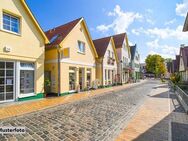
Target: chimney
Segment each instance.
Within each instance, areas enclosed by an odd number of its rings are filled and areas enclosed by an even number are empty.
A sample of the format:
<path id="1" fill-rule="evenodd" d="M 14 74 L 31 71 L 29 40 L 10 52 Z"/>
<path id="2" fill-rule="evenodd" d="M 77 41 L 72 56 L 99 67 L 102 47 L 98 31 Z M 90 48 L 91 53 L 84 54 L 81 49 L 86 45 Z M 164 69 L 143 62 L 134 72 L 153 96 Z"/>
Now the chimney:
<path id="1" fill-rule="evenodd" d="M 185 44 L 181 44 L 180 47 L 183 48 L 185 47 Z"/>
<path id="2" fill-rule="evenodd" d="M 50 30 L 50 33 L 54 32 L 56 29 L 54 28 Z"/>

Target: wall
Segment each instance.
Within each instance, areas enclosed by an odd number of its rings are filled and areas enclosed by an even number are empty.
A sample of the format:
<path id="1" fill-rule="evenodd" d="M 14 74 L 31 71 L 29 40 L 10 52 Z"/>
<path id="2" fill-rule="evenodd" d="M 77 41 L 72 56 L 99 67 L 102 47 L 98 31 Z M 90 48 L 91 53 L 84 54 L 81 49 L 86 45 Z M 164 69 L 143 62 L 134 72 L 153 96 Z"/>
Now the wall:
<path id="1" fill-rule="evenodd" d="M 31 19 L 31 18 L 27 13 L 19 0 L 1 0 L 0 9 L 0 56 L 1 60 L 8 59 L 12 60 L 27 61 L 35 62 L 36 66 L 36 73 L 35 78 L 36 82 L 35 89 L 36 93 L 44 92 L 43 91 L 44 73 L 44 40 L 41 34 L 37 29 L 34 23 Z M 6 11 L 6 13 L 12 14 L 20 18 L 21 24 L 21 31 L 20 35 L 16 35 L 12 33 L 7 32 L 3 30 L 3 25 L 2 21 L 3 11 Z M 11 50 L 11 51 L 7 53 L 3 51 L 5 46 L 7 46 L 12 49 Z"/>

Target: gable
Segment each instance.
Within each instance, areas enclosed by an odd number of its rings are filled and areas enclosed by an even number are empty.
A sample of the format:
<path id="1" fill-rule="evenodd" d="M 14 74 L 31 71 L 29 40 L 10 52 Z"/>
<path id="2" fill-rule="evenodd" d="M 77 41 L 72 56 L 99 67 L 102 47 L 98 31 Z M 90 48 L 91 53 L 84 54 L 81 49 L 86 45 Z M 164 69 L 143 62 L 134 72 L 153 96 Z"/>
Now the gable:
<path id="1" fill-rule="evenodd" d="M 11 55 L 16 55 L 24 57 L 28 57 L 37 58 L 41 57 L 44 52 L 44 45 L 47 40 L 43 34 L 43 32 L 39 29 L 39 25 L 37 25 L 29 12 L 26 8 L 27 8 L 24 0 L 1 0 L 0 9 L 0 39 L 3 39 L 0 44 L 0 53 L 5 53 L 3 49 L 6 45 L 7 46 L 11 48 L 11 52 L 8 53 Z M 18 18 L 20 22 L 20 33 L 11 33 L 10 31 L 3 29 L 3 25 L 2 21 L 3 17 L 3 13 L 5 13 L 14 17 Z"/>
<path id="2" fill-rule="evenodd" d="M 115 45 L 112 38 L 111 39 L 109 43 L 105 53 L 104 58 L 108 58 L 108 51 L 110 51 L 112 53 L 113 52 L 115 60 L 116 60 L 116 64 L 118 62 L 118 58 L 117 53 L 115 47 Z"/>
<path id="3" fill-rule="evenodd" d="M 30 24 L 34 24 L 33 25 L 37 30 L 38 34 L 40 34 L 42 36 L 46 43 L 48 43 L 48 40 L 40 26 L 33 15 L 32 14 L 30 10 L 25 1 L 26 0 L 1 0 L 1 4 L 0 6 L 1 12 L 5 12 L 12 15 L 17 17 L 20 18 L 21 24 L 23 23 L 21 22 L 30 22 Z M 2 17 L 2 14 L 1 15 Z"/>
<path id="4" fill-rule="evenodd" d="M 85 23 L 81 22 L 74 27 L 74 28 L 69 34 L 60 44 L 60 47 L 61 45 L 62 49 L 67 48 L 69 48 L 70 54 L 69 60 L 70 58 L 73 61 L 81 61 L 87 63 L 91 63 L 95 62 L 96 55 L 95 54 L 94 49 L 93 51 L 93 46 L 90 40 L 91 40 L 90 37 L 89 37 L 84 24 Z M 83 42 L 85 45 L 85 53 L 80 53 L 78 47 L 78 42 Z"/>

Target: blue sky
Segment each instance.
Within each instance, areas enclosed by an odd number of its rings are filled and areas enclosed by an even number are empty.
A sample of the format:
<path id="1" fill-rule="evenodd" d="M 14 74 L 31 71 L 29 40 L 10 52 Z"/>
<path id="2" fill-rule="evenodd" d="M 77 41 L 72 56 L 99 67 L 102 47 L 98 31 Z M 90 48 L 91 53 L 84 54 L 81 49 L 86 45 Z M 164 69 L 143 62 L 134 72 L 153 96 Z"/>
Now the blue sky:
<path id="1" fill-rule="evenodd" d="M 61 0 L 26 0 L 30 8 L 39 22 L 44 31 L 75 19 L 80 17 L 84 17 L 86 21 L 91 34 L 94 39 L 118 33 L 127 32 L 130 44 L 137 44 L 139 51 L 141 55 L 141 62 L 143 62 L 145 58 L 148 54 L 159 54 L 166 58 L 169 57 L 174 57 L 179 51 L 180 44 L 188 44 L 188 33 L 183 33 L 182 29 L 185 19 L 186 13 L 188 10 L 188 0 L 132 0 L 89 0 L 71 0 L 67 1 Z"/>

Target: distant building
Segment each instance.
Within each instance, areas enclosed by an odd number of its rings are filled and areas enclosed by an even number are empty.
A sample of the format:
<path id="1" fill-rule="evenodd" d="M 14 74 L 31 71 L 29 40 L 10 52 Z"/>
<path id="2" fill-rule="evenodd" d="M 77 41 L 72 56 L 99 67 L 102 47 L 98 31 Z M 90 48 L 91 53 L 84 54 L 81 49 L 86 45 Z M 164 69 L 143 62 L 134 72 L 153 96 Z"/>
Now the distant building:
<path id="1" fill-rule="evenodd" d="M 136 80 L 140 79 L 140 56 L 137 49 L 137 45 L 135 44 L 134 46 L 130 46 L 131 54 L 131 66 L 130 64 L 132 71 L 132 78 L 134 78 Z"/>
<path id="2" fill-rule="evenodd" d="M 145 76 L 147 71 L 146 70 L 146 63 L 141 63 L 140 66 L 140 71 L 141 75 L 140 73 L 142 79 L 144 79 Z"/>

